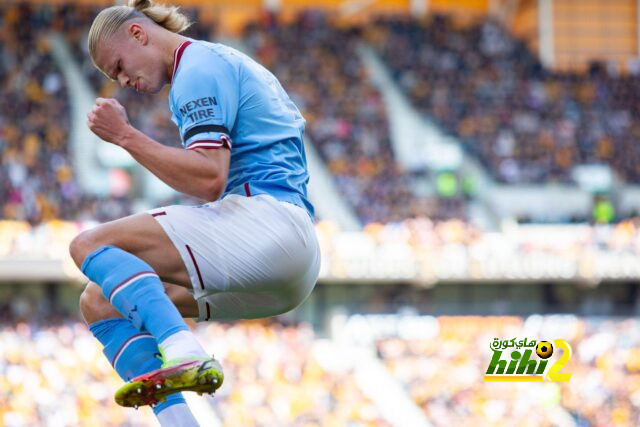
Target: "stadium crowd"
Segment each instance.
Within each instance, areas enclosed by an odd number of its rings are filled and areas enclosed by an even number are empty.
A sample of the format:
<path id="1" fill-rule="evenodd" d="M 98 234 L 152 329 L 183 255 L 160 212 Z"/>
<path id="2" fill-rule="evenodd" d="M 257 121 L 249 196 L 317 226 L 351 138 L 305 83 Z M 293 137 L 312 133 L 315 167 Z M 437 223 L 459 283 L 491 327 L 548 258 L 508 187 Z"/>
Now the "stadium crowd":
<path id="1" fill-rule="evenodd" d="M 589 163 L 607 163 L 626 182 L 640 183 L 640 152 L 635 143 L 640 132 L 638 101 L 640 97 L 639 68 L 631 67 L 631 75 L 619 75 L 617 69 L 594 63 L 587 73 L 559 73 L 545 69 L 527 46 L 495 22 L 487 20 L 468 27 L 458 28 L 449 17 L 432 16 L 423 21 L 407 18 L 383 18 L 370 28 L 368 39 L 375 46 L 401 86 L 417 108 L 451 134 L 457 136 L 471 153 L 479 158 L 490 172 L 501 182 L 518 183 L 567 182 L 571 180 L 571 170 L 574 165 Z"/>
<path id="2" fill-rule="evenodd" d="M 427 332 L 414 330 L 380 334 L 374 342 L 377 353 L 390 373 L 397 378 L 434 426 L 465 425 L 482 420 L 498 425 L 572 425 L 617 426 L 636 425 L 640 420 L 640 330 L 637 319 L 600 318 L 534 315 L 526 318 L 449 316 L 431 318 L 435 326 Z M 309 325 L 272 322 L 243 322 L 201 325 L 196 328 L 199 339 L 220 358 L 226 370 L 225 384 L 213 399 L 207 400 L 224 426 L 278 425 L 387 426 L 377 408 L 356 385 L 352 367 L 341 363 L 339 354 L 329 340 L 318 338 Z M 67 318 L 58 324 L 37 322 L 32 316 L 30 321 L 12 320 L 0 327 L 0 423 L 6 426 L 155 425 L 150 411 L 123 410 L 112 401 L 112 394 L 120 382 L 103 356 L 99 345 L 83 324 Z M 562 371 L 573 373 L 570 382 L 535 384 L 489 384 L 481 382 L 492 354 L 488 346 L 495 337 L 510 338 L 514 336 L 538 340 L 563 338 L 573 347 L 573 357 Z M 362 344 L 362 333 L 355 339 Z M 557 361 L 557 352 L 550 361 Z"/>
<path id="3" fill-rule="evenodd" d="M 26 6 L 2 6 L 0 8 L 0 86 L 3 95 L 0 101 L 0 156 L 2 160 L 0 170 L 0 197 L 2 201 L 2 217 L 24 219 L 37 222 L 41 219 L 50 219 L 65 214 L 64 207 L 68 201 L 76 198 L 76 189 L 72 177 L 72 172 L 67 155 L 67 129 L 69 124 L 68 103 L 64 81 L 48 53 L 48 46 L 43 34 L 48 24 L 47 14 L 41 10 L 36 11 Z M 58 112 L 57 121 L 49 120 L 53 111 Z"/>
<path id="4" fill-rule="evenodd" d="M 210 324 L 197 327 L 197 336 L 209 351 L 213 351 L 225 367 L 225 382 L 211 403 L 223 426 L 312 425 L 335 426 L 386 426 L 376 408 L 356 386 L 352 368 L 328 363 L 332 358 L 331 351 L 308 325 L 246 322 L 233 324 Z M 36 323 L 31 316 L 30 321 L 22 322 L 14 319 L 0 328 L 0 425 L 9 427 L 30 426 L 128 426 L 157 425 L 150 411 L 145 409 L 138 411 L 118 407 L 113 400 L 113 393 L 122 383 L 102 354 L 100 345 L 82 323 L 68 319 L 59 325 Z"/>
<path id="5" fill-rule="evenodd" d="M 437 336 L 426 339 L 410 339 L 394 336 L 379 339 L 376 343 L 379 355 L 435 426 L 470 425 L 480 420 L 496 425 L 534 425 L 621 426 L 638 425 L 640 418 L 640 325 L 637 319 L 587 318 L 572 316 L 543 316 L 535 315 L 524 319 L 516 317 L 438 317 L 439 330 Z M 492 355 L 489 345 L 494 338 L 512 338 L 516 336 L 520 339 L 553 340 L 561 337 L 572 346 L 573 355 L 562 371 L 572 373 L 570 381 L 561 383 L 482 383 Z M 559 357 L 555 353 L 549 361 L 553 364 Z"/>
<path id="6" fill-rule="evenodd" d="M 130 199 L 111 197 L 100 199 L 84 194 L 75 180 L 68 143 L 70 122 L 68 93 L 63 76 L 53 61 L 47 36 L 49 31 L 72 28 L 74 22 L 66 17 L 63 9 L 50 6 L 32 6 L 26 3 L 8 4 L 3 3 L 0 7 L 0 87 L 3 94 L 0 103 L 0 217 L 6 219 L 24 220 L 34 224 L 54 219 L 92 218 L 102 220 L 112 219 L 129 212 Z"/>
<path id="7" fill-rule="evenodd" d="M 225 367 L 226 382 L 217 397 L 216 408 L 225 426 L 303 425 L 308 426 L 386 426 L 377 409 L 356 385 L 353 373 L 353 366 L 343 364 L 330 343 L 317 337 L 313 329 L 307 324 L 290 325 L 274 322 L 249 322 L 230 325 L 222 324 L 209 324 L 199 329 L 204 342 L 211 344 L 209 350 L 214 351 Z"/>
<path id="8" fill-rule="evenodd" d="M 165 94 L 142 96 L 119 88 L 116 83 L 108 81 L 92 64 L 86 48 L 86 30 L 99 8 L 79 4 L 49 5 L 34 5 L 27 3 L 0 4 L 0 87 L 4 96 L 0 101 L 0 219 L 27 221 L 33 224 L 57 219 L 106 221 L 131 214 L 133 201 L 131 197 L 114 194 L 104 197 L 97 197 L 85 193 L 75 179 L 69 138 L 70 120 L 69 94 L 62 73 L 51 56 L 48 34 L 54 30 L 64 34 L 78 63 L 95 87 L 97 96 L 114 97 L 127 106 L 134 124 L 151 136 L 164 143 L 176 145 L 179 140 L 176 128 L 169 118 Z M 196 36 L 203 36 L 202 30 L 195 27 L 190 34 Z"/>
<path id="9" fill-rule="evenodd" d="M 49 427 L 86 425 L 101 426 L 142 425 L 146 419 L 146 425 L 152 425 L 152 413 L 119 410 L 113 401 L 113 392 L 121 382 L 102 354 L 101 349 L 85 325 L 75 321 L 57 325 L 19 322 L 14 319 L 11 323 L 0 326 L 0 418 L 0 424 L 8 427 L 45 426 Z"/>

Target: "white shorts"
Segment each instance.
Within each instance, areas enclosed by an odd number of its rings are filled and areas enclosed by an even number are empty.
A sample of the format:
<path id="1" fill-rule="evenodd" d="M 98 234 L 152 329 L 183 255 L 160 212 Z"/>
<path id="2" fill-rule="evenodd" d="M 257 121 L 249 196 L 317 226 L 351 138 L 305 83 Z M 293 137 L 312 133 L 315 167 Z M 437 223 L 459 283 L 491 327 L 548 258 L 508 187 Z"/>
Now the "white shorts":
<path id="1" fill-rule="evenodd" d="M 190 277 L 194 295 L 199 307 L 199 321 L 249 319 L 268 317 L 284 313 L 296 307 L 308 297 L 315 285 L 320 270 L 320 252 L 314 227 L 310 217 L 304 209 L 264 194 L 250 197 L 230 195 L 221 200 L 199 206 L 187 206 L 173 205 L 149 211 L 163 228 L 181 255 Z"/>

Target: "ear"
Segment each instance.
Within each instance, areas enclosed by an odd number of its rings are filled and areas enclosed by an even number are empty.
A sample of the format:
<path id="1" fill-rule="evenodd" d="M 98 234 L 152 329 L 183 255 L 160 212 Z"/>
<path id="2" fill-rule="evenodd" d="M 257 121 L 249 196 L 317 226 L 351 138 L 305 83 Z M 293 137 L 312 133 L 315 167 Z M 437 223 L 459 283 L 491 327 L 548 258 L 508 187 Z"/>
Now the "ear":
<path id="1" fill-rule="evenodd" d="M 128 35 L 141 44 L 145 46 L 148 42 L 148 35 L 146 31 L 143 26 L 138 23 L 131 23 L 128 28 Z"/>

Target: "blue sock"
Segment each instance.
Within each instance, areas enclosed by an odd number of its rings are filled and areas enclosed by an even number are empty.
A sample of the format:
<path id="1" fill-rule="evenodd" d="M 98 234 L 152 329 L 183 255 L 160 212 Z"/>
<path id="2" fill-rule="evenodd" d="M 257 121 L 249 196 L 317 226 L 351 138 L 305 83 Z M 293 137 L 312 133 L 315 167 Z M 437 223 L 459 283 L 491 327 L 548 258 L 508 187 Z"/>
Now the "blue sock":
<path id="1" fill-rule="evenodd" d="M 166 294 L 162 283 L 155 271 L 145 262 L 134 255 L 114 246 L 105 246 L 96 250 L 84 260 L 81 269 L 86 276 L 101 287 L 104 296 L 115 308 L 139 330 L 145 329 L 151 333 L 158 343 L 162 343 L 166 338 L 177 332 L 189 329 L 177 309 Z"/>
<path id="2" fill-rule="evenodd" d="M 93 334 L 104 346 L 103 352 L 113 367 L 124 381 L 160 368 L 162 361 L 155 355 L 160 355 L 155 339 L 148 333 L 139 331 L 130 321 L 120 318 L 97 321 L 88 327 Z M 165 402 L 160 403 L 152 410 L 157 414 L 168 407 L 185 401 L 181 393 L 168 395 Z"/>

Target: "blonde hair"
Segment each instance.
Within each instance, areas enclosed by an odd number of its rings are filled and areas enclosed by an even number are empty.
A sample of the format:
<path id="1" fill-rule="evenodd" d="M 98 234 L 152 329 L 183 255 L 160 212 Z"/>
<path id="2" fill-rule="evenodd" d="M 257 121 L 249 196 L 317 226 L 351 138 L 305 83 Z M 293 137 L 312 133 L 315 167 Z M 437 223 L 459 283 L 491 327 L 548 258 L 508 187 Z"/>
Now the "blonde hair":
<path id="1" fill-rule="evenodd" d="M 114 6 L 102 10 L 96 17 L 93 22 L 88 35 L 88 46 L 90 55 L 95 64 L 95 57 L 97 48 L 100 41 L 114 34 L 120 28 L 122 24 L 132 19 L 139 18 L 147 18 L 171 32 L 178 33 L 183 31 L 190 27 L 192 23 L 186 16 L 179 12 L 179 7 L 157 4 L 151 0 L 129 0 L 128 5 Z"/>

